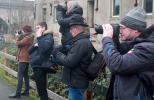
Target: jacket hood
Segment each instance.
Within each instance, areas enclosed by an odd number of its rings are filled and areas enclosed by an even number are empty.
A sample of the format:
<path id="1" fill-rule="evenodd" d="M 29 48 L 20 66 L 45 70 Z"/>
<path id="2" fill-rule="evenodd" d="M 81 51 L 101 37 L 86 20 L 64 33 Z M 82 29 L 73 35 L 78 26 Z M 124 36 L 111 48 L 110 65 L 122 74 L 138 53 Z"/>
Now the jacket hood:
<path id="1" fill-rule="evenodd" d="M 68 15 L 77 14 L 83 15 L 83 11 L 82 7 L 78 6 L 77 6 L 69 12 Z"/>
<path id="2" fill-rule="evenodd" d="M 136 39 L 137 42 L 144 42 L 142 41 L 149 42 L 153 42 L 154 44 L 154 24 L 149 27 L 142 33 L 141 34 L 139 37 L 139 38 Z"/>

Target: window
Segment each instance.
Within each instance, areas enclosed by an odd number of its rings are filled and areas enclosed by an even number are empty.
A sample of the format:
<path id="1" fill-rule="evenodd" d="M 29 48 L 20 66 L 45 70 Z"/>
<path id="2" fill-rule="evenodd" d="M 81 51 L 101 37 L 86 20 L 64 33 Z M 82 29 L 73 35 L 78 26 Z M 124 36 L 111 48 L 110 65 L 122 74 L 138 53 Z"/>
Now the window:
<path id="1" fill-rule="evenodd" d="M 42 11 L 42 15 L 43 21 L 47 22 L 46 21 L 46 8 L 43 8 Z"/>
<path id="2" fill-rule="evenodd" d="M 144 0 L 143 4 L 144 10 L 145 8 L 146 13 L 152 13 L 153 11 L 153 0 Z"/>
<path id="3" fill-rule="evenodd" d="M 119 16 L 120 12 L 120 0 L 113 0 L 112 7 L 112 15 L 115 16 Z"/>

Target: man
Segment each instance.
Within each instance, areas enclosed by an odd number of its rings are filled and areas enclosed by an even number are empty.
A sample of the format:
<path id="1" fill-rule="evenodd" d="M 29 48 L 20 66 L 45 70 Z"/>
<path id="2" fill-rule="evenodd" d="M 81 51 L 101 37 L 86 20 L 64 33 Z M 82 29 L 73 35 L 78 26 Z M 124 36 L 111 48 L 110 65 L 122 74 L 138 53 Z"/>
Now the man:
<path id="1" fill-rule="evenodd" d="M 33 44 L 34 37 L 32 33 L 32 29 L 31 26 L 26 25 L 26 26 L 23 27 L 21 31 L 17 32 L 16 37 L 16 43 L 18 47 L 18 49 L 17 60 L 19 61 L 18 74 L 18 82 L 16 92 L 10 95 L 9 94 L 9 98 L 20 98 L 21 95 L 28 96 L 29 96 L 29 78 L 28 74 L 29 60 L 28 48 Z M 25 84 L 25 91 L 22 93 L 21 93 L 23 81 L 24 78 Z"/>
<path id="2" fill-rule="evenodd" d="M 141 81 L 140 77 L 146 74 L 148 78 L 150 73 L 153 77 L 154 75 L 154 56 L 153 58 L 154 52 L 154 29 L 150 34 L 149 36 L 145 37 L 142 35 L 150 33 L 145 33 L 146 26 L 146 22 L 145 19 L 146 15 L 145 11 L 142 8 L 138 7 L 133 8 L 135 9 L 130 10 L 126 16 L 121 20 L 120 25 L 120 37 L 121 41 L 126 41 L 120 45 L 120 46 L 116 48 L 112 39 L 113 37 L 113 29 L 111 25 L 110 24 L 106 24 L 102 25 L 104 30 L 103 35 L 102 43 L 103 47 L 103 53 L 102 53 L 104 57 L 108 67 L 110 70 L 112 74 L 112 76 L 108 93 L 107 98 L 107 100 L 152 100 L 152 96 L 150 94 L 149 88 L 145 86 L 145 84 Z M 153 79 L 150 80 L 153 81 Z"/>
<path id="3" fill-rule="evenodd" d="M 74 16 L 71 20 L 69 25 L 70 27 L 70 32 L 73 37 L 72 42 L 73 40 L 73 44 L 72 44 L 70 49 L 67 54 L 68 55 L 63 54 L 63 53 L 58 51 L 57 49 L 53 50 L 53 54 L 57 62 L 64 66 L 62 81 L 66 84 L 68 85 L 69 89 L 69 96 L 70 100 L 84 100 L 84 93 L 88 86 L 89 82 L 89 80 L 87 75 L 85 72 L 86 68 L 87 68 L 91 61 L 92 51 L 93 53 L 92 46 L 92 45 L 87 34 L 84 34 L 85 28 L 87 25 L 84 21 L 84 19 L 80 16 Z"/>
<path id="4" fill-rule="evenodd" d="M 53 36 L 51 31 L 47 30 L 47 26 L 46 22 L 41 22 L 37 24 L 36 29 L 36 36 L 37 42 L 34 44 L 33 45 L 29 50 L 30 58 L 30 64 L 33 69 L 36 85 L 38 93 L 40 97 L 40 100 L 48 100 L 47 87 L 47 77 L 46 77 L 48 73 L 54 73 L 54 69 L 53 71 L 51 68 L 53 65 L 49 59 L 50 59 L 51 52 L 53 48 L 54 43 Z"/>
<path id="5" fill-rule="evenodd" d="M 57 18 L 57 21 L 60 26 L 59 32 L 62 34 L 62 40 L 61 38 L 63 52 L 67 53 L 67 49 L 68 49 L 70 44 L 72 43 L 71 38 L 72 40 L 72 36 L 69 31 L 70 26 L 69 28 L 70 19 L 75 15 L 81 15 L 82 17 L 83 11 L 83 10 L 79 5 L 77 1 L 71 1 L 73 0 L 69 1 L 68 0 L 66 7 L 62 6 L 63 5 L 58 5 L 56 9 L 57 13 L 56 12 L 57 16 L 56 14 Z"/>

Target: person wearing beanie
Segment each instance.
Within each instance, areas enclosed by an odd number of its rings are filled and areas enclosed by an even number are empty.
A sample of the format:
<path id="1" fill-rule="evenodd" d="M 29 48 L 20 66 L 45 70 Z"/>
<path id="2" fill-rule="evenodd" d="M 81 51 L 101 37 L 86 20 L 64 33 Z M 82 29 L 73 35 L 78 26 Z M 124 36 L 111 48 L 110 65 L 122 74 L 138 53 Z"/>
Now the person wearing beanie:
<path id="1" fill-rule="evenodd" d="M 29 78 L 28 74 L 29 60 L 28 48 L 33 44 L 34 39 L 34 35 L 32 34 L 32 30 L 31 26 L 25 25 L 27 26 L 22 27 L 21 31 L 17 32 L 16 35 L 16 44 L 18 47 L 18 52 L 16 57 L 19 63 L 18 68 L 18 81 L 17 85 L 16 92 L 15 92 L 10 95 L 9 94 L 9 98 L 19 98 L 22 96 L 20 95 L 29 96 Z M 25 85 L 25 89 L 23 93 L 21 93 L 22 89 L 23 80 L 24 78 Z"/>
<path id="2" fill-rule="evenodd" d="M 106 97 L 106 100 L 153 100 L 154 82 L 154 56 L 153 58 L 154 52 L 154 25 L 148 28 L 146 28 L 146 20 L 145 22 L 146 15 L 145 11 L 141 8 L 139 7 L 135 7 L 127 13 L 125 17 L 121 19 L 120 24 L 120 29 L 119 37 L 120 43 L 115 45 L 113 34 L 113 27 L 109 24 L 104 24 L 102 25 L 103 29 L 102 50 L 102 55 L 103 55 L 106 62 L 107 66 L 111 72 L 111 79 L 110 83 Z M 148 34 L 144 37 L 145 35 L 143 34 Z"/>

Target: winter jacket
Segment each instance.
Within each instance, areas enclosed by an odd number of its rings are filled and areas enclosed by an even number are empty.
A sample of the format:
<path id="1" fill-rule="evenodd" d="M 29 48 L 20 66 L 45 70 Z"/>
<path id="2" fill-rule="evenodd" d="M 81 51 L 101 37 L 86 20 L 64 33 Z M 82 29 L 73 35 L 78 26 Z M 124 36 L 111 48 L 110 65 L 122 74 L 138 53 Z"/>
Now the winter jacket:
<path id="1" fill-rule="evenodd" d="M 29 62 L 29 58 L 28 49 L 33 43 L 34 39 L 34 35 L 30 34 L 25 35 L 23 36 L 24 35 L 17 37 L 16 42 L 17 47 L 18 45 L 18 52 L 16 57 L 19 62 Z"/>
<path id="2" fill-rule="evenodd" d="M 72 36 L 69 32 L 69 26 L 70 20 L 73 18 L 71 17 L 77 14 L 82 16 L 83 12 L 83 10 L 80 6 L 76 6 L 71 12 L 70 10 L 70 13 L 66 15 L 66 11 L 62 8 L 63 9 L 58 9 L 61 8 L 60 5 L 57 7 L 57 11 L 56 15 L 58 23 L 60 26 L 59 32 L 61 32 L 62 36 L 62 44 L 72 44 L 68 42 L 70 41 L 69 40 L 73 37 Z"/>
<path id="3" fill-rule="evenodd" d="M 103 49 L 103 53 L 102 53 L 104 57 L 108 67 L 110 70 L 112 74 L 112 76 L 109 89 L 108 91 L 107 98 L 106 100 L 152 100 L 151 97 L 147 91 L 147 89 L 143 83 L 140 79 L 139 76 L 144 74 L 148 75 L 151 74 L 153 78 L 154 76 L 154 29 L 147 38 L 137 38 L 134 40 L 130 42 L 122 43 L 118 49 L 118 51 L 115 47 L 112 39 L 108 37 L 105 37 L 102 41 Z M 152 78 L 151 81 L 153 81 Z"/>
<path id="4" fill-rule="evenodd" d="M 92 52 L 92 46 L 88 36 L 85 34 L 81 33 L 74 37 L 73 39 L 73 43 L 67 55 L 65 55 L 59 51 L 53 54 L 57 61 L 63 65 L 64 67 L 62 81 L 70 87 L 78 88 L 82 88 L 84 89 L 88 87 L 89 81 L 89 80 L 86 73 L 85 72 L 86 68 L 87 68 L 91 61 Z"/>
<path id="5" fill-rule="evenodd" d="M 43 33 L 43 35 L 37 38 L 37 42 L 31 46 L 29 50 L 30 60 L 30 64 L 32 68 L 38 68 L 36 67 L 43 68 L 49 68 L 53 65 L 52 64 L 50 60 L 51 51 L 52 51 L 54 43 L 52 32 L 47 31 Z M 35 44 L 38 44 L 38 46 L 35 46 Z"/>

